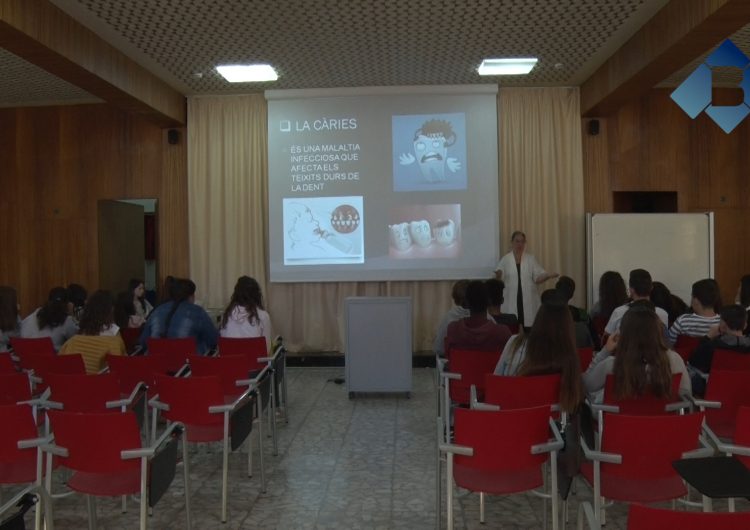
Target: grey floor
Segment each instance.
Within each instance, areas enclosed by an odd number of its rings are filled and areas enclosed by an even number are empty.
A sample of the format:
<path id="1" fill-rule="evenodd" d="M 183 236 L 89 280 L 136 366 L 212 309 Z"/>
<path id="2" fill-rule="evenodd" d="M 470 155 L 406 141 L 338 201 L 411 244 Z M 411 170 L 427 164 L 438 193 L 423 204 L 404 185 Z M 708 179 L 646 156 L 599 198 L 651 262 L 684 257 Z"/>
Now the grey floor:
<path id="1" fill-rule="evenodd" d="M 279 454 L 273 457 L 270 439 L 265 438 L 267 493 L 261 494 L 257 466 L 253 478 L 246 477 L 246 453 L 230 455 L 229 517 L 226 525 L 220 522 L 221 451 L 218 446 L 195 448 L 191 454 L 191 479 L 193 528 L 198 529 L 424 529 L 435 528 L 436 430 L 435 415 L 436 390 L 433 368 L 414 369 L 412 397 L 379 397 L 348 399 L 344 385 L 335 384 L 332 379 L 343 376 L 343 368 L 289 368 L 290 423 L 280 422 L 278 432 Z M 506 497 L 487 497 L 486 525 L 479 525 L 479 495 L 456 489 L 454 526 L 459 529 L 488 528 L 542 528 L 543 501 L 527 493 Z M 180 529 L 185 527 L 181 466 L 170 490 L 156 507 L 149 523 L 153 529 Z M 121 514 L 119 500 L 98 499 L 98 522 L 101 529 L 132 529 L 138 526 L 138 506 L 132 501 L 127 513 Z M 78 495 L 55 501 L 55 529 L 85 529 L 87 518 L 84 498 Z M 616 504 L 608 510 L 607 529 L 625 529 L 626 506 Z M 570 504 L 570 529 L 575 527 L 575 513 L 579 500 L 592 500 L 589 488 L 579 481 L 576 494 Z M 749 510 L 750 504 L 738 501 L 738 509 Z M 717 502 L 714 508 L 724 510 L 725 506 Z M 11 492 L 6 490 L 2 497 L 8 500 Z"/>

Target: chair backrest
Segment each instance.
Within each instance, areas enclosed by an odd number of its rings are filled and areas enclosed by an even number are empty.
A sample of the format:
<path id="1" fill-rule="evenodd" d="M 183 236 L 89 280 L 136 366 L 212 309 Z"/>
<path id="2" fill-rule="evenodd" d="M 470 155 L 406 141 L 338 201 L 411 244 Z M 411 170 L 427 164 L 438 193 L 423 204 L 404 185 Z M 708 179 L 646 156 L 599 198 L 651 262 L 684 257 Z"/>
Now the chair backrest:
<path id="1" fill-rule="evenodd" d="M 194 337 L 174 338 L 152 338 L 147 338 L 147 344 L 148 354 L 156 356 L 161 358 L 169 372 L 174 373 L 178 371 L 187 361 L 188 356 L 192 354 L 197 354 L 197 345 Z"/>
<path id="2" fill-rule="evenodd" d="M 31 387 L 31 383 L 28 374 L 24 373 L 17 372 L 13 373 L 0 373 L 0 405 L 8 405 L 15 404 L 20 401 L 30 400 L 32 398 Z"/>
<path id="3" fill-rule="evenodd" d="M 237 396 L 247 389 L 247 387 L 241 387 L 236 385 L 236 381 L 242 379 L 248 379 L 251 368 L 251 361 L 245 355 L 220 355 L 215 357 L 211 357 L 196 355 L 190 355 L 189 360 L 192 375 L 200 377 L 205 376 L 216 376 L 221 379 L 223 392 L 225 396 Z"/>
<path id="4" fill-rule="evenodd" d="M 133 328 L 128 327 L 120 329 L 120 334 L 123 340 L 127 352 L 131 352 L 135 349 L 138 344 L 142 330 L 141 328 Z"/>
<path id="5" fill-rule="evenodd" d="M 726 513 L 715 512 L 711 513 L 678 511 L 650 507 L 642 504 L 630 504 L 628 518 L 628 530 L 662 530 L 666 528 L 678 528 L 682 530 L 704 530 L 712 528 L 724 530 L 745 530 L 750 528 L 750 512 Z"/>
<path id="6" fill-rule="evenodd" d="M 603 403 L 618 406 L 621 414 L 638 415 L 652 415 L 667 414 L 666 406 L 671 403 L 679 400 L 679 389 L 681 378 L 681 373 L 672 374 L 671 397 L 665 398 L 660 398 L 648 393 L 644 395 L 635 398 L 617 399 L 615 396 L 615 379 L 613 374 L 608 374 L 606 377 L 603 398 Z"/>
<path id="7" fill-rule="evenodd" d="M 40 354 L 55 355 L 56 351 L 53 343 L 51 337 L 31 338 L 12 337 L 10 340 L 10 344 L 14 352 L 22 359 L 27 354 Z"/>
<path id="8" fill-rule="evenodd" d="M 485 375 L 493 373 L 500 356 L 500 351 L 480 351 L 457 349 L 451 349 L 449 371 L 461 375 L 461 380 L 450 380 L 449 388 L 451 400 L 460 404 L 468 404 L 470 400 L 470 386 L 475 384 L 480 401 L 484 399 Z"/>
<path id="9" fill-rule="evenodd" d="M 685 335 L 679 335 L 676 340 L 673 349 L 682 357 L 684 361 L 687 361 L 700 343 L 700 337 L 696 337 Z"/>
<path id="10" fill-rule="evenodd" d="M 149 388 L 149 394 L 155 394 L 155 374 L 160 373 L 166 373 L 166 369 L 159 357 L 147 355 L 129 356 L 124 356 L 108 354 L 106 360 L 111 373 L 115 374 L 119 380 L 121 394 L 129 394 L 139 382 L 145 383 Z"/>
<path id="11" fill-rule="evenodd" d="M 123 460 L 120 455 L 121 450 L 141 448 L 140 430 L 135 414 L 131 412 L 123 413 L 81 413 L 53 410 L 49 412 L 51 426 L 55 436 L 55 444 L 69 450 L 69 457 L 60 458 L 60 464 L 74 470 L 95 473 L 108 473 L 139 470 L 140 459 Z"/>
<path id="12" fill-rule="evenodd" d="M 607 473 L 624 480 L 629 479 L 649 480 L 668 479 L 678 475 L 672 466 L 673 461 L 681 459 L 683 453 L 696 449 L 704 417 L 703 413 L 683 415 L 651 415 L 605 414 L 606 424 L 602 439 L 602 452 L 622 454 L 622 463 L 616 464 L 602 463 L 602 473 Z"/>
<path id="13" fill-rule="evenodd" d="M 711 370 L 750 370 L 750 353 L 741 353 L 736 351 L 723 349 L 714 349 L 711 365 Z"/>
<path id="14" fill-rule="evenodd" d="M 156 374 L 156 380 L 159 391 L 159 399 L 170 406 L 170 410 L 163 413 L 164 417 L 172 421 L 179 421 L 187 425 L 216 425 L 224 423 L 222 414 L 209 413 L 209 406 L 224 405 L 224 395 L 220 377 L 216 376 L 208 376 L 174 377 Z M 189 427 L 188 428 L 188 436 L 190 436 Z"/>
<path id="15" fill-rule="evenodd" d="M 485 393 L 484 402 L 498 405 L 504 410 L 545 406 L 549 407 L 555 404 L 559 403 L 561 380 L 560 374 L 533 376 L 501 376 L 488 373 L 485 377 Z"/>
<path id="16" fill-rule="evenodd" d="M 733 441 L 735 445 L 750 447 L 750 406 L 742 406 L 738 408 L 734 440 Z M 750 456 L 734 455 L 743 462 L 744 465 L 750 469 Z"/>
<path id="17" fill-rule="evenodd" d="M 705 396 L 705 400 L 722 402 L 719 409 L 711 408 L 706 409 L 706 419 L 708 426 L 721 438 L 733 438 L 738 408 L 744 405 L 750 405 L 750 371 L 716 370 L 712 369 L 707 384 Z"/>
<path id="18" fill-rule="evenodd" d="M 50 400 L 62 403 L 65 411 L 74 412 L 111 412 L 119 409 L 107 409 L 106 401 L 115 401 L 120 399 L 120 386 L 116 375 L 111 373 L 93 375 L 67 374 L 50 374 L 47 379 L 51 392 Z"/>
<path id="19" fill-rule="evenodd" d="M 46 354 L 26 354 L 21 360 L 21 365 L 23 369 L 34 370 L 35 374 L 42 378 L 51 373 L 66 374 L 81 374 L 85 373 L 85 364 L 83 358 L 80 354 L 62 355 L 56 355 L 50 356 Z"/>
<path id="20" fill-rule="evenodd" d="M 36 448 L 18 449 L 17 442 L 24 439 L 33 439 L 39 437 L 31 407 L 26 405 L 7 404 L 9 405 L 0 405 L 0 445 L 0 468 L 5 470 L 4 465 L 24 462 L 29 463 L 35 461 L 37 453 Z M 10 483 L 33 482 L 36 478 L 36 472 L 33 468 L 19 476 L 10 476 L 18 473 L 4 472 L 0 474 L 0 483 Z"/>
<path id="21" fill-rule="evenodd" d="M 582 373 L 586 371 L 591 363 L 594 356 L 594 352 L 592 347 L 583 347 L 577 348 L 580 364 L 580 369 Z"/>
<path id="22" fill-rule="evenodd" d="M 455 444 L 473 448 L 473 457 L 455 455 L 454 477 L 457 485 L 474 491 L 478 489 L 472 482 L 472 471 L 491 471 L 497 473 L 505 471 L 516 475 L 530 477 L 522 471 L 530 472 L 531 482 L 515 491 L 534 488 L 542 482 L 541 466 L 548 458 L 548 454 L 533 455 L 530 449 L 533 445 L 547 442 L 550 437 L 549 418 L 549 407 L 544 406 L 535 408 L 494 411 L 483 411 L 459 408 L 455 410 L 454 422 Z M 482 489 L 487 492 L 492 493 L 489 489 Z"/>
<path id="23" fill-rule="evenodd" d="M 13 361 L 9 353 L 0 353 L 0 374 L 17 372 L 17 370 Z"/>
<path id="24" fill-rule="evenodd" d="M 217 342 L 219 355 L 223 356 L 232 355 L 243 355 L 251 360 L 251 370 L 259 370 L 263 368 L 264 364 L 259 364 L 256 359 L 268 356 L 268 346 L 264 337 L 243 338 L 236 338 L 220 337 Z"/>

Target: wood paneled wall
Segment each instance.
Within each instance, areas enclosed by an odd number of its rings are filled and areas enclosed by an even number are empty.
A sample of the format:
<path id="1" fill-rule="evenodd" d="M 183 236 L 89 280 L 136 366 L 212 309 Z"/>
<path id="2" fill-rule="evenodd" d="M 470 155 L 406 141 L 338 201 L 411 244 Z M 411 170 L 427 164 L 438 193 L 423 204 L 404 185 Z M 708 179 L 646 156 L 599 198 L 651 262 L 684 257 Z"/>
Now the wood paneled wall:
<path id="1" fill-rule="evenodd" d="M 612 212 L 612 191 L 673 191 L 677 193 L 679 212 L 715 211 L 715 255 L 716 277 L 722 288 L 724 301 L 733 301 L 739 278 L 750 271 L 750 247 L 747 243 L 750 232 L 750 119 L 744 121 L 730 134 L 726 134 L 704 113 L 692 121 L 669 97 L 671 90 L 655 89 L 645 96 L 624 106 L 610 116 L 600 119 L 600 133 L 595 136 L 587 134 L 589 118 L 582 120 L 586 212 Z M 713 99 L 718 101 L 731 95 L 718 90 Z M 679 257 L 675 256 L 675 265 L 679 267 Z"/>
<path id="2" fill-rule="evenodd" d="M 0 284 L 8 284 L 17 288 L 23 315 L 44 301 L 50 286 L 80 283 L 91 291 L 98 288 L 97 201 L 101 199 L 157 198 L 158 266 L 159 279 L 168 274 L 187 275 L 189 266 L 188 250 L 186 134 L 182 129 L 178 145 L 167 144 L 167 132 L 142 117 L 126 113 L 108 104 L 52 107 L 36 107 L 0 110 L 0 271 Z"/>

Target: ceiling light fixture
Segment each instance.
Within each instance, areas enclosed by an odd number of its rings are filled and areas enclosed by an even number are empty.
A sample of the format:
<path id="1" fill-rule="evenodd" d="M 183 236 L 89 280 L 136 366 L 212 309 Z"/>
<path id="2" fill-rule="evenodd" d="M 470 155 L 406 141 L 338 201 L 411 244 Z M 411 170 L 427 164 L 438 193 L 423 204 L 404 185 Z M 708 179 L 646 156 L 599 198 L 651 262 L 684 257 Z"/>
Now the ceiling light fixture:
<path id="1" fill-rule="evenodd" d="M 478 74 L 483 76 L 494 75 L 519 75 L 528 74 L 536 64 L 538 60 L 537 58 L 493 58 L 489 59 L 484 59 L 481 64 L 477 69 Z"/>
<path id="2" fill-rule="evenodd" d="M 233 83 L 274 81 L 278 79 L 278 75 L 272 66 L 267 64 L 238 65 L 225 65 L 217 66 L 216 69 L 227 81 Z"/>

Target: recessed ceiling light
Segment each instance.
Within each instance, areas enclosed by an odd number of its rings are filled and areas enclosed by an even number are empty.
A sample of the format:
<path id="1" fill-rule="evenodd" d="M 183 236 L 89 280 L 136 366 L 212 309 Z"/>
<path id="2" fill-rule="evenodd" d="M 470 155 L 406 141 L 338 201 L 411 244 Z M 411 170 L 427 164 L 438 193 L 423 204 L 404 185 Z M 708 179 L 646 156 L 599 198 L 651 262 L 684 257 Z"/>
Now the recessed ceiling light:
<path id="1" fill-rule="evenodd" d="M 225 65 L 217 66 L 216 69 L 226 80 L 232 83 L 249 82 L 255 82 L 274 81 L 278 79 L 278 75 L 272 66 L 267 64 L 252 64 L 250 65 Z"/>
<path id="2" fill-rule="evenodd" d="M 534 67 L 538 60 L 537 58 L 494 58 L 490 59 L 484 59 L 481 64 L 477 69 L 478 75 L 517 75 L 528 74 Z"/>

